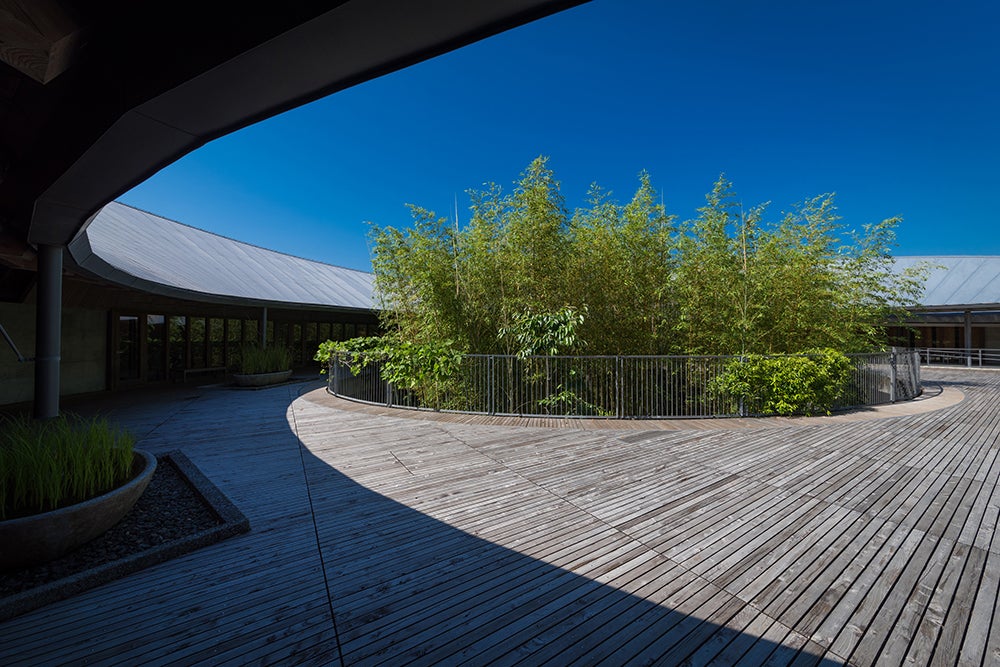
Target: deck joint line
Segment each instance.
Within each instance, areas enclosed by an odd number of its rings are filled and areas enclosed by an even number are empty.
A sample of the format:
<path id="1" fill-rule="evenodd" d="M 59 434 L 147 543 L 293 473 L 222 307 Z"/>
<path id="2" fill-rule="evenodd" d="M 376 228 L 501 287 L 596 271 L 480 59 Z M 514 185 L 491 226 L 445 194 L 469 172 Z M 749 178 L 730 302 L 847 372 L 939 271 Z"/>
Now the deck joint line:
<path id="1" fill-rule="evenodd" d="M 345 665 L 342 645 L 336 621 L 336 614 L 332 599 L 330 582 L 328 577 L 322 545 L 320 538 L 312 494 L 305 462 L 305 454 L 306 446 L 300 437 L 295 410 L 291 408 L 289 412 L 291 416 L 291 421 L 290 425 L 296 437 L 301 469 L 309 505 L 309 512 L 314 532 L 317 553 L 319 558 L 326 596 L 340 664 Z M 293 401 L 301 396 L 301 391 L 292 400 Z"/>
<path id="2" fill-rule="evenodd" d="M 390 450 L 389 449 L 389 453 L 397 463 L 401 466 L 411 475 L 416 475 L 406 464 L 401 461 L 395 453 Z"/>

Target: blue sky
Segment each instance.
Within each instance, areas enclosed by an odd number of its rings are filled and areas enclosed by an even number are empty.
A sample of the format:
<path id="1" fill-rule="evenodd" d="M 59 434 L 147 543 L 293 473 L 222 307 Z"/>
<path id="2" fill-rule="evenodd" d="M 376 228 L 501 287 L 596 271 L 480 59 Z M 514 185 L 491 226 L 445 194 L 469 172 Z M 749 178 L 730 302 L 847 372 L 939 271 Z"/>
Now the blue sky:
<path id="1" fill-rule="evenodd" d="M 896 254 L 1000 254 L 996 197 L 1000 170 L 1000 2 L 972 2 L 668 2 L 648 0 L 598 0 L 342 92 L 212 142 L 159 173 L 121 198 L 124 202 L 200 228 L 298 256 L 368 271 L 367 224 L 405 226 L 411 221 L 405 203 L 414 203 L 450 216 L 457 195 L 461 220 L 468 219 L 468 191 L 493 180 L 508 189 L 534 156 L 548 155 L 570 209 L 583 205 L 588 186 L 595 181 L 625 202 L 635 190 L 639 171 L 648 170 L 670 213 L 691 219 L 720 173 L 725 173 L 747 205 L 771 201 L 771 218 L 812 196 L 833 191 L 844 222 L 851 227 L 902 215 Z"/>

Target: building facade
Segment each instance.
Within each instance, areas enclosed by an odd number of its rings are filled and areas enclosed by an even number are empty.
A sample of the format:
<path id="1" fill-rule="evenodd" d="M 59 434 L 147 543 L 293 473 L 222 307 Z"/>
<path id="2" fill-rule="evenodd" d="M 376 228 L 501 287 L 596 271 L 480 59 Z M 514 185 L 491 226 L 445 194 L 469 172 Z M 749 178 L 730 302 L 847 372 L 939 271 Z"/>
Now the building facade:
<path id="1" fill-rule="evenodd" d="M 379 329 L 371 274 L 286 255 L 202 231 L 115 202 L 105 207 L 71 245 L 63 280 L 60 395 L 128 389 L 154 383 L 216 381 L 238 368 L 242 346 L 268 344 L 290 349 L 295 368 L 320 370 L 312 358 L 320 341 L 373 334 Z M 0 297 L 0 322 L 15 347 L 0 343 L 0 405 L 31 401 L 34 375 L 33 367 L 37 290 L 29 263 L 18 267 L 6 264 L 7 288 Z"/>

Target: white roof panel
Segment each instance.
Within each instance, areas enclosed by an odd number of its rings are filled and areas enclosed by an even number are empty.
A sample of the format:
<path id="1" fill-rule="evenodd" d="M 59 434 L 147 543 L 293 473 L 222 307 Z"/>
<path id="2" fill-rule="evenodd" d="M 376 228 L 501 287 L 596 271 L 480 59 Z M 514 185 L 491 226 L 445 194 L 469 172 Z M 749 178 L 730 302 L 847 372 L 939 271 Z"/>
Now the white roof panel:
<path id="1" fill-rule="evenodd" d="M 924 294 L 919 303 L 927 307 L 1000 305 L 1000 256 L 907 256 L 894 259 L 897 269 L 901 270 L 923 262 L 932 267 L 926 281 Z"/>
<path id="2" fill-rule="evenodd" d="M 374 310 L 374 276 L 369 273 L 296 257 L 241 242 L 198 229 L 113 201 L 103 208 L 70 247 L 73 257 L 84 268 L 115 282 L 158 293 L 182 294 L 190 298 L 211 297 L 304 306 Z"/>

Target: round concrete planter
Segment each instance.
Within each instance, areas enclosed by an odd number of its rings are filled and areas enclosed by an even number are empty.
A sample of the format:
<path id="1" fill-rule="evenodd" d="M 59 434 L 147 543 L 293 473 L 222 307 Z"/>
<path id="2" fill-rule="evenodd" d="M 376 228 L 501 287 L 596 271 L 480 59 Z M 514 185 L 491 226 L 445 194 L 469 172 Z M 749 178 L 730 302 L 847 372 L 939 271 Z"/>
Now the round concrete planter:
<path id="1" fill-rule="evenodd" d="M 12 570 L 52 560 L 61 556 L 106 532 L 125 516 L 145 490 L 156 468 L 156 460 L 154 455 L 135 449 L 133 470 L 140 469 L 129 482 L 102 495 L 80 503 L 43 513 L 0 522 L 0 571 Z"/>
<path id="2" fill-rule="evenodd" d="M 292 374 L 292 370 L 258 374 L 234 374 L 233 377 L 236 386 L 247 387 L 260 387 L 283 382 L 289 379 Z"/>

